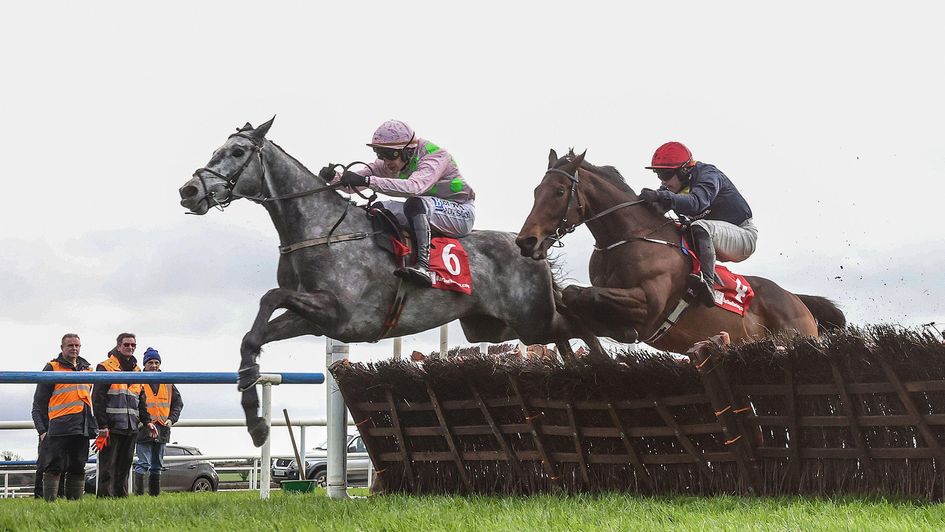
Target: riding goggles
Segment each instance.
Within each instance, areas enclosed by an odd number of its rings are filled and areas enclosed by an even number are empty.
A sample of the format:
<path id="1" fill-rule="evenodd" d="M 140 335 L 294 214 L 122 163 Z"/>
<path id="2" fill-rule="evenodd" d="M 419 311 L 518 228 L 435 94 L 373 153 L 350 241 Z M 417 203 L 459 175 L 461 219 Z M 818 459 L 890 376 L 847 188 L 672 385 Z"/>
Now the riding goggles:
<path id="1" fill-rule="evenodd" d="M 672 169 L 656 169 L 654 170 L 659 180 L 663 181 L 667 181 L 673 178 L 677 174 L 678 170 L 674 168 Z"/>
<path id="2" fill-rule="evenodd" d="M 384 160 L 395 160 L 401 157 L 402 150 L 400 149 L 390 148 L 374 147 L 374 151 L 378 158 Z"/>

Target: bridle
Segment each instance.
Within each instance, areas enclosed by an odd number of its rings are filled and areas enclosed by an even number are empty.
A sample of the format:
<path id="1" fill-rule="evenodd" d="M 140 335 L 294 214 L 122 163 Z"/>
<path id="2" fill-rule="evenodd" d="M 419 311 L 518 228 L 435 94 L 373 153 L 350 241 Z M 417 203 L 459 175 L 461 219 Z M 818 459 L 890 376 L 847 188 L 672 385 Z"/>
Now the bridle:
<path id="1" fill-rule="evenodd" d="M 264 160 L 264 139 L 261 141 L 254 137 L 238 132 L 229 136 L 228 140 L 234 136 L 249 140 L 252 145 L 251 151 L 241 165 L 228 176 L 206 167 L 198 168 L 192 176 L 199 179 L 206 195 L 198 201 L 208 203 L 208 208 L 214 207 L 222 211 L 235 199 L 244 198 L 260 204 L 269 202 L 292 199 L 337 189 L 343 186 L 340 182 L 279 196 L 247 196 L 235 192 L 235 188 L 240 178 L 255 154 L 263 173 L 262 182 L 269 183 L 267 167 Z M 364 239 L 377 233 L 360 231 L 346 234 L 334 235 L 335 231 L 346 217 L 350 207 L 354 202 L 346 200 L 344 211 L 326 235 L 290 244 L 282 244 L 279 248 L 281 254 L 288 254 L 300 249 L 338 242 L 344 242 Z M 203 173 L 207 173 L 224 181 L 230 196 L 223 203 L 217 199 L 206 183 Z M 357 205 L 367 212 L 378 196 L 373 191 L 370 197 L 365 196 L 359 191 L 354 192 L 367 201 L 366 205 Z M 340 166 L 346 170 L 358 164 L 367 165 L 359 160 L 346 165 L 328 164 L 333 168 Z"/>
<path id="2" fill-rule="evenodd" d="M 644 203 L 642 199 L 634 200 L 622 203 L 611 207 L 591 217 L 579 222 L 569 224 L 568 214 L 576 203 L 579 214 L 582 208 L 577 192 L 577 187 L 580 181 L 579 176 L 579 167 L 575 169 L 573 175 L 558 168 L 549 168 L 545 175 L 552 173 L 563 175 L 568 178 L 571 183 L 568 201 L 564 212 L 559 221 L 554 233 L 545 238 L 554 240 L 553 247 L 563 247 L 562 238 L 568 234 L 573 232 L 580 226 L 589 222 L 600 218 L 622 208 L 628 207 Z"/>
<path id="3" fill-rule="evenodd" d="M 235 188 L 240 178 L 255 154 L 263 173 L 263 181 L 268 182 L 267 168 L 264 162 L 264 143 L 251 136 L 238 132 L 229 136 L 228 140 L 234 136 L 248 140 L 252 145 L 250 152 L 244 161 L 238 168 L 228 175 L 224 175 L 212 169 L 205 167 L 198 168 L 192 176 L 199 179 L 205 192 L 205 196 L 198 201 L 206 201 L 209 208 L 214 207 L 222 211 L 235 199 L 240 198 L 248 199 L 257 203 L 263 203 L 296 198 L 340 188 L 341 184 L 331 184 L 281 196 L 247 196 L 236 193 Z M 225 182 L 225 187 L 229 192 L 229 196 L 223 203 L 217 199 L 215 194 L 207 185 L 204 175 L 205 172 Z"/>

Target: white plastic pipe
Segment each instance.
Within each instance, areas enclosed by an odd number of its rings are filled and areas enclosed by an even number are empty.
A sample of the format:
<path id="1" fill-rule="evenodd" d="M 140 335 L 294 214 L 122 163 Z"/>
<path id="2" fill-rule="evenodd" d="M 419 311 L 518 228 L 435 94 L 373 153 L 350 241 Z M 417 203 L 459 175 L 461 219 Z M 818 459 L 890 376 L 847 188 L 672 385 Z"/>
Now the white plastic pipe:
<path id="1" fill-rule="evenodd" d="M 271 455 L 271 434 L 262 446 L 260 470 L 260 498 L 264 500 L 268 499 L 270 495 Z M 262 409 L 266 424 L 270 426 L 271 418 L 271 396 L 272 384 L 265 381 L 262 385 Z"/>
<path id="2" fill-rule="evenodd" d="M 303 479 L 307 468 L 306 459 L 306 426 L 300 426 L 300 450 L 300 457 L 302 464 L 306 464 L 305 468 L 300 465 L 299 469 L 302 473 L 302 477 Z"/>
<path id="3" fill-rule="evenodd" d="M 401 360 L 402 356 L 402 337 L 398 337 L 393 339 L 393 356 L 394 360 Z"/>
<path id="4" fill-rule="evenodd" d="M 326 371 L 327 414 L 328 419 L 327 434 L 328 445 L 327 456 L 327 494 L 330 499 L 347 499 L 346 461 L 347 443 L 346 421 L 347 417 L 346 408 L 338 386 L 330 371 Z M 326 338 L 326 370 L 334 363 L 348 358 L 348 345 Z"/>
<path id="5" fill-rule="evenodd" d="M 439 358 L 446 359 L 448 354 L 448 324 L 443 324 L 440 328 L 440 341 Z"/>

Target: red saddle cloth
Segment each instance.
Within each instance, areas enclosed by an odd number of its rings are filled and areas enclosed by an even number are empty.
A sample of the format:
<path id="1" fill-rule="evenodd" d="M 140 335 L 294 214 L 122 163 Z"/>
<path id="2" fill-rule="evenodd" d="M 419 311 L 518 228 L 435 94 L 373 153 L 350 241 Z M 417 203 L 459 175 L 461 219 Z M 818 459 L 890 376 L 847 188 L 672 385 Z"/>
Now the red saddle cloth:
<path id="1" fill-rule="evenodd" d="M 731 272 L 727 267 L 720 265 L 715 265 L 716 276 L 721 283 L 715 282 L 714 287 L 714 297 L 716 306 L 743 316 L 755 294 L 750 284 L 744 276 Z M 680 243 L 684 253 L 689 255 L 692 260 L 692 273 L 698 274 L 701 270 L 701 265 L 696 255 L 691 250 L 687 241 L 684 237 Z"/>
<path id="2" fill-rule="evenodd" d="M 743 316 L 749 305 L 754 295 L 753 289 L 744 276 L 733 273 L 724 266 L 716 265 L 715 269 L 717 277 L 722 281 L 721 285 L 716 282 L 714 295 L 716 306 Z"/>
<path id="3" fill-rule="evenodd" d="M 454 238 L 442 237 L 436 237 L 431 240 L 429 265 L 431 270 L 436 274 L 436 280 L 432 286 L 437 289 L 459 292 L 469 295 L 472 293 L 472 281 L 467 254 L 460 241 Z"/>

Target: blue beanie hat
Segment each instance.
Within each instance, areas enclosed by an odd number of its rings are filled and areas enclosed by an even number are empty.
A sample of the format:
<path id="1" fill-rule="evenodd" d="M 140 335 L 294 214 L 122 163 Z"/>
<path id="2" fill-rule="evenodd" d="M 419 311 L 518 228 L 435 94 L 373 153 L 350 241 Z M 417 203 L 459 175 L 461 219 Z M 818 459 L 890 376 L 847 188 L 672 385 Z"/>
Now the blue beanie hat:
<path id="1" fill-rule="evenodd" d="M 161 363 L 161 358 L 159 352 L 155 349 L 151 347 L 148 347 L 144 355 L 143 359 L 143 363 L 146 364 L 150 360 L 154 359 Z"/>

